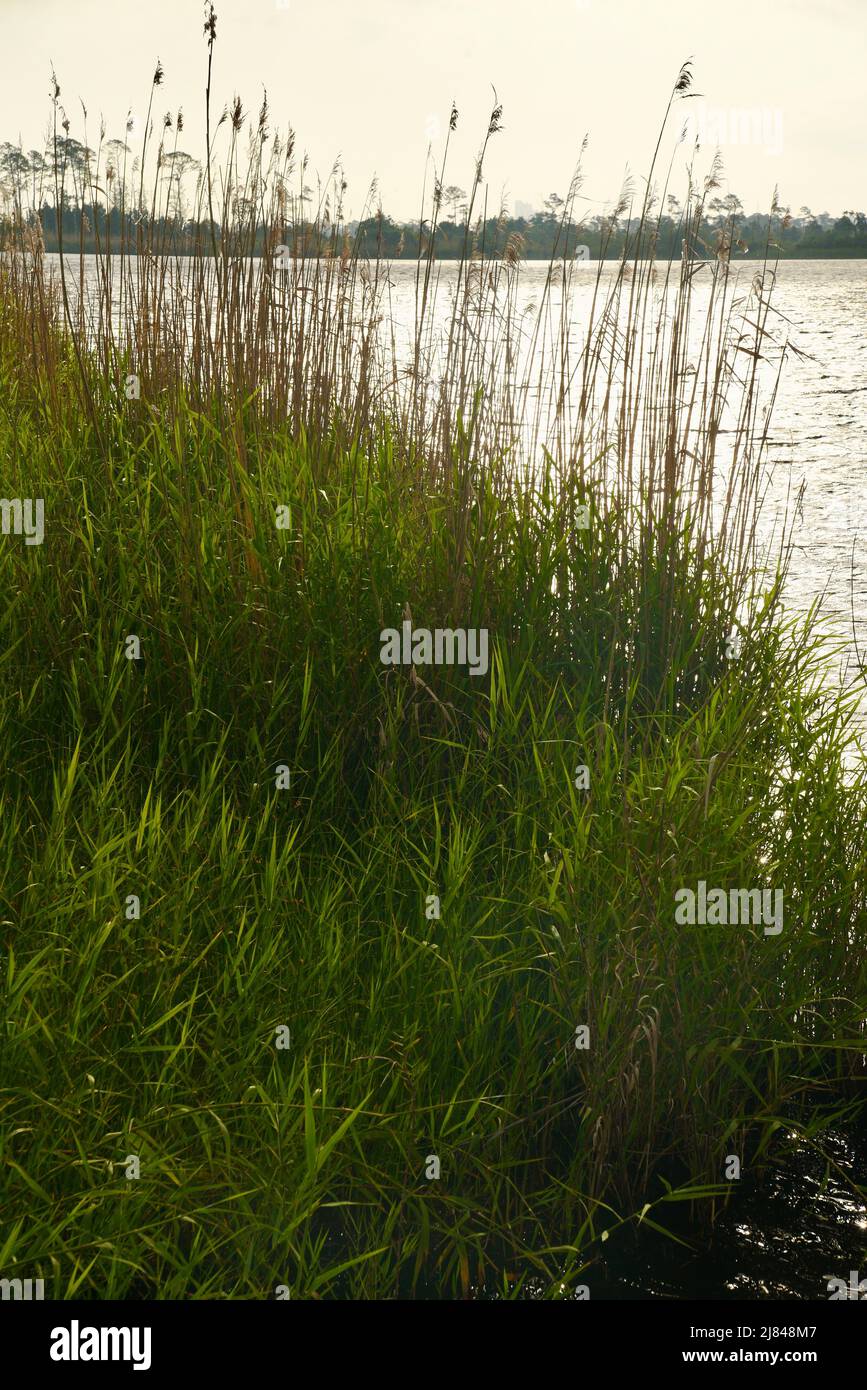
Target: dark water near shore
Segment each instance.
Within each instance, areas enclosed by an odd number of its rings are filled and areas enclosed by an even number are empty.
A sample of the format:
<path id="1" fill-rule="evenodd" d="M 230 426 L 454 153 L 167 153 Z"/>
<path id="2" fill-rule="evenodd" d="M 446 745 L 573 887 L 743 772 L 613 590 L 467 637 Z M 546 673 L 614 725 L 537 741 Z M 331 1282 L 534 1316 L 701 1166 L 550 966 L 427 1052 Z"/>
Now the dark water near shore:
<path id="1" fill-rule="evenodd" d="M 637 1242 L 620 1242 L 606 1259 L 602 1281 L 591 1281 L 591 1297 L 613 1299 L 828 1300 L 828 1280 L 833 1276 L 849 1281 L 851 1271 L 860 1271 L 859 1278 L 867 1278 L 867 1202 L 852 1189 L 867 1180 L 867 1132 L 825 1134 L 818 1144 L 831 1164 L 811 1147 L 793 1140 L 757 1182 L 745 1180 L 716 1224 L 709 1241 L 692 1233 L 693 1252 L 650 1231 Z M 673 1222 L 669 1226 L 682 1239 L 690 1240 L 689 1232 Z"/>
<path id="2" fill-rule="evenodd" d="M 592 1301 L 828 1301 L 830 1279 L 867 1278 L 867 1124 L 850 1131 L 829 1131 L 811 1145 L 791 1135 L 756 1179 L 745 1176 L 733 1186 L 731 1200 L 710 1229 L 690 1225 L 688 1203 L 654 1206 L 650 1216 L 670 1233 L 669 1237 L 646 1227 L 622 1229 L 604 1245 L 604 1254 L 580 1276 Z M 537 1279 L 526 1281 L 518 1297 L 531 1300 L 552 1296 Z M 577 1299 L 577 1293 L 563 1293 L 566 1300 Z M 498 1296 L 482 1291 L 480 1297 Z"/>

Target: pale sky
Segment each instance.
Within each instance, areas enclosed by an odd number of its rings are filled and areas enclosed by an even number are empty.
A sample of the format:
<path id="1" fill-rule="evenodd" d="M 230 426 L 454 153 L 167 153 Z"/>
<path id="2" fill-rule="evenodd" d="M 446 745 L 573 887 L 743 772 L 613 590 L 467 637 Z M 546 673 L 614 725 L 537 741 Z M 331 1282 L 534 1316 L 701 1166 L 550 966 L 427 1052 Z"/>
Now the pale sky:
<path id="1" fill-rule="evenodd" d="M 238 92 L 254 118 L 266 87 L 274 126 L 294 126 L 298 150 L 323 177 L 340 156 L 347 176 L 347 215 L 359 215 L 370 180 L 377 175 L 383 208 L 399 219 L 417 217 L 428 146 L 440 157 L 453 98 L 461 115 L 445 179 L 467 189 L 493 100 L 492 83 L 503 106 L 503 130 L 491 140 L 485 171 L 494 205 L 504 191 L 512 211 L 518 199 L 537 208 L 551 191 L 565 195 L 582 137 L 588 133 L 583 206 L 594 213 L 616 198 L 627 168 L 638 178 L 646 171 L 672 84 L 683 60 L 693 57 L 696 99 L 682 105 L 664 148 L 670 150 L 688 113 L 704 140 L 699 168 L 704 171 L 718 141 L 725 166 L 725 191 L 736 192 L 749 211 L 767 209 L 776 183 L 783 203 L 838 214 L 843 208 L 867 209 L 867 0 L 728 0 L 717 5 L 688 0 L 351 0 L 216 0 L 218 36 L 215 52 L 214 106 L 217 113 Z M 88 107 L 88 143 L 95 146 L 100 114 L 105 117 L 108 138 L 124 136 L 127 110 L 144 117 L 157 57 L 166 75 L 155 99 L 155 114 L 184 109 L 183 149 L 199 158 L 203 152 L 206 51 L 202 0 L 0 0 L 0 139 L 42 148 L 49 115 L 49 69 L 55 65 L 73 137 L 84 138 L 80 101 Z"/>

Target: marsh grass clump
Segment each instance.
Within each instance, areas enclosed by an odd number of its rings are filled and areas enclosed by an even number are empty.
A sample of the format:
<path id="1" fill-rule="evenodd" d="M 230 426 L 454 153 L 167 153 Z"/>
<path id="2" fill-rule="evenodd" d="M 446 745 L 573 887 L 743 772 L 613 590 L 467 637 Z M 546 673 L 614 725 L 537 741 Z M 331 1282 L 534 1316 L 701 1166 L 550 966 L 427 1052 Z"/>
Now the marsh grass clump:
<path id="1" fill-rule="evenodd" d="M 862 765 L 848 770 L 855 699 L 829 686 L 813 620 L 794 626 L 780 609 L 788 533 L 768 569 L 758 551 L 772 365 L 772 266 L 744 289 L 727 259 L 654 263 L 654 169 L 634 240 L 610 275 L 597 266 L 580 344 L 573 330 L 574 263 L 552 259 L 533 315 L 520 302 L 521 248 L 472 242 L 445 288 L 435 246 L 447 164 L 438 167 L 407 344 L 395 341 L 389 265 L 344 229 L 339 169 L 311 220 L 293 139 L 271 138 L 264 105 L 243 160 L 244 109 L 238 101 L 209 128 L 194 217 L 156 221 L 176 118 L 159 132 L 152 197 L 143 195 L 150 115 L 136 181 L 115 147 L 78 167 L 101 245 L 94 263 L 72 257 L 53 275 L 23 210 L 11 222 L 0 277 L 0 457 L 4 495 L 46 499 L 45 545 L 0 540 L 0 734 L 2 738 L 3 1262 L 47 1279 L 53 1297 L 268 1297 L 278 1283 L 302 1297 L 389 1297 L 399 1293 L 520 1297 L 530 1278 L 552 1298 L 592 1279 L 603 1235 L 640 1219 L 665 1227 L 667 1202 L 691 1200 L 699 1217 L 730 1197 L 726 1155 L 762 1162 L 783 1124 L 821 1148 L 823 1129 L 861 1103 L 865 1048 L 865 785 Z M 698 880 L 784 890 L 785 930 L 676 927 L 675 893 Z M 487 629 L 492 663 L 484 681 L 458 667 L 384 668 L 378 639 L 408 613 L 422 627 Z M 467 201 L 484 198 L 484 155 L 503 118 L 495 103 Z M 56 89 L 59 206 L 70 138 Z M 686 243 L 713 178 L 692 188 L 683 219 Z M 121 229 L 99 206 L 113 187 Z M 690 90 L 681 72 L 668 111 Z"/>

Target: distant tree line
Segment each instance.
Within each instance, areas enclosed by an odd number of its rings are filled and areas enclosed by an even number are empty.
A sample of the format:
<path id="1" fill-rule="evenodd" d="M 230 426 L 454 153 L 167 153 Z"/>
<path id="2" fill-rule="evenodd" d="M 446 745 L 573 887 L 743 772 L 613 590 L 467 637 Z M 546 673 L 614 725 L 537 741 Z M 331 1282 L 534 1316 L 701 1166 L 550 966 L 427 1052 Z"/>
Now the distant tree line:
<path id="1" fill-rule="evenodd" d="M 260 228 L 246 245 L 262 255 L 283 237 L 297 255 L 337 255 L 355 251 L 373 257 L 414 260 L 431 252 L 438 259 L 455 259 L 466 253 L 494 259 L 548 261 L 552 256 L 573 258 L 582 246 L 591 260 L 619 258 L 638 225 L 627 220 L 614 227 L 600 216 L 580 224 L 553 222 L 542 213 L 530 218 L 488 218 L 469 227 L 446 220 L 431 230 L 430 224 L 399 223 L 384 214 L 330 229 L 313 222 L 298 222 L 282 230 Z M 867 218 L 860 212 L 822 219 L 811 216 L 787 219 L 756 213 L 730 221 L 705 218 L 690 233 L 690 254 L 698 258 L 711 257 L 724 250 L 733 258 L 760 259 L 768 252 L 781 258 L 867 258 Z M 136 216 L 91 205 L 65 209 L 60 219 L 63 247 L 68 252 L 112 249 L 135 254 L 142 246 L 175 254 L 210 254 L 213 244 L 222 242 L 219 224 L 166 217 Z M 680 257 L 685 241 L 683 223 L 667 215 L 645 232 L 644 253 L 663 259 Z M 45 204 L 31 220 L 32 230 L 38 225 L 44 250 L 57 253 L 61 245 L 56 209 Z M 0 227 L 12 228 L 11 219 L 0 218 Z"/>
<path id="2" fill-rule="evenodd" d="M 138 164 L 123 141 L 110 141 L 105 149 L 98 203 L 93 196 L 92 151 L 68 137 L 58 140 L 47 155 L 0 143 L 0 234 L 6 244 L 15 244 L 16 229 L 23 245 L 41 243 L 44 249 L 93 252 L 99 248 L 135 253 L 143 248 L 175 254 L 208 254 L 223 241 L 220 225 L 190 216 L 191 206 L 201 210 L 201 166 L 181 150 L 161 154 L 158 187 L 148 207 L 143 206 Z M 340 255 L 355 252 L 373 257 L 414 260 L 432 253 L 438 259 L 454 259 L 466 254 L 516 261 L 574 257 L 582 246 L 590 260 L 619 259 L 628 243 L 633 251 L 637 221 L 596 215 L 578 223 L 566 218 L 564 200 L 553 192 L 533 216 L 500 215 L 467 223 L 466 194 L 457 185 L 438 189 L 435 221 L 399 222 L 382 212 L 354 222 L 334 224 L 303 214 L 306 188 L 292 222 L 281 228 L 257 226 L 249 208 L 236 208 L 245 227 L 244 249 L 263 254 L 282 241 L 300 255 Z M 644 229 L 641 254 L 678 259 L 686 242 L 693 257 L 763 258 L 767 251 L 782 258 L 867 257 L 867 215 L 851 208 L 836 217 L 801 207 L 797 215 L 775 204 L 770 213 L 746 213 L 739 199 L 733 193 L 708 200 L 699 225 L 693 223 L 685 236 L 683 208 L 669 195 L 664 213 Z M 191 203 L 185 190 L 188 179 L 197 177 L 197 192 Z"/>
<path id="3" fill-rule="evenodd" d="M 446 220 L 432 229 L 428 223 L 399 223 L 384 214 L 336 227 L 324 227 L 318 222 L 299 221 L 281 230 L 260 228 L 245 243 L 261 255 L 283 238 L 298 255 L 337 255 L 356 252 L 376 258 L 415 260 L 432 252 L 437 259 L 455 259 L 466 253 L 494 259 L 541 260 L 587 254 L 591 260 L 618 259 L 637 229 L 637 222 L 626 220 L 614 226 L 604 217 L 592 217 L 582 224 L 562 223 L 541 212 L 530 218 L 499 217 L 476 221 L 471 227 Z M 847 212 L 836 218 L 807 214 L 794 218 L 755 213 L 738 217 L 706 218 L 689 232 L 690 255 L 705 259 L 726 251 L 732 258 L 761 259 L 766 253 L 783 258 L 867 258 L 867 218 L 862 212 Z M 57 253 L 62 241 L 65 252 L 114 249 L 134 254 L 143 246 L 176 254 L 211 253 L 212 245 L 221 243 L 221 227 L 208 221 L 132 214 L 95 205 L 65 208 L 58 222 L 57 209 L 45 204 L 29 220 L 33 232 L 37 225 L 44 250 Z M 685 239 L 683 222 L 667 214 L 645 231 L 644 252 L 665 260 L 680 257 Z M 0 218 L 0 228 L 13 227 L 10 218 Z"/>

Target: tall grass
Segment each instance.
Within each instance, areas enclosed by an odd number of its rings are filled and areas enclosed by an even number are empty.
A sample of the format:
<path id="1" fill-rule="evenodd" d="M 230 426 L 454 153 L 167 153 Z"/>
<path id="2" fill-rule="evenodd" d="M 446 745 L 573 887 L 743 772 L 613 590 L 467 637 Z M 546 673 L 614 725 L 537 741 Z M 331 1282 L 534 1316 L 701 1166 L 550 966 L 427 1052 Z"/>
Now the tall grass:
<path id="1" fill-rule="evenodd" d="M 46 498 L 45 546 L 1 541 L 0 696 L 4 766 L 0 846 L 4 1000 L 1 1270 L 45 1277 L 53 1297 L 268 1297 L 279 1284 L 304 1297 L 544 1293 L 557 1298 L 592 1280 L 603 1237 L 639 1220 L 665 1225 L 668 1202 L 728 1200 L 725 1156 L 760 1162 L 783 1124 L 820 1145 L 823 1127 L 860 1106 L 865 1047 L 864 771 L 844 775 L 854 706 L 824 679 L 828 650 L 779 611 L 788 545 L 764 572 L 755 540 L 765 474 L 772 266 L 742 292 L 726 252 L 699 266 L 687 248 L 716 172 L 690 192 L 683 261 L 660 270 L 645 256 L 654 234 L 653 170 L 637 240 L 609 279 L 599 270 L 581 347 L 570 330 L 572 266 L 554 260 L 530 327 L 519 308 L 520 248 L 467 245 L 442 316 L 435 226 L 446 166 L 438 168 L 408 354 L 389 330 L 389 266 L 339 234 L 341 175 L 317 222 L 322 240 L 293 244 L 293 142 L 270 142 L 264 110 L 243 163 L 239 104 L 223 124 L 229 141 L 218 173 L 215 125 L 200 194 L 208 238 L 189 261 L 152 242 L 140 195 L 123 248 L 103 247 L 90 296 L 83 263 L 54 280 L 17 225 L 0 273 L 0 453 L 4 496 Z M 493 660 L 484 681 L 454 667 L 387 669 L 378 661 L 380 631 L 408 615 L 419 626 L 488 628 Z M 756 927 L 676 928 L 673 894 L 701 878 L 728 887 L 783 887 L 786 929 L 774 939 Z M 679 74 L 666 119 L 689 90 L 689 68 Z M 482 146 L 470 203 L 484 199 Z M 739 659 L 725 655 L 733 626 L 744 636 Z M 724 420 L 733 421 L 732 447 L 718 455 Z M 141 661 L 125 659 L 128 635 L 140 637 Z"/>

